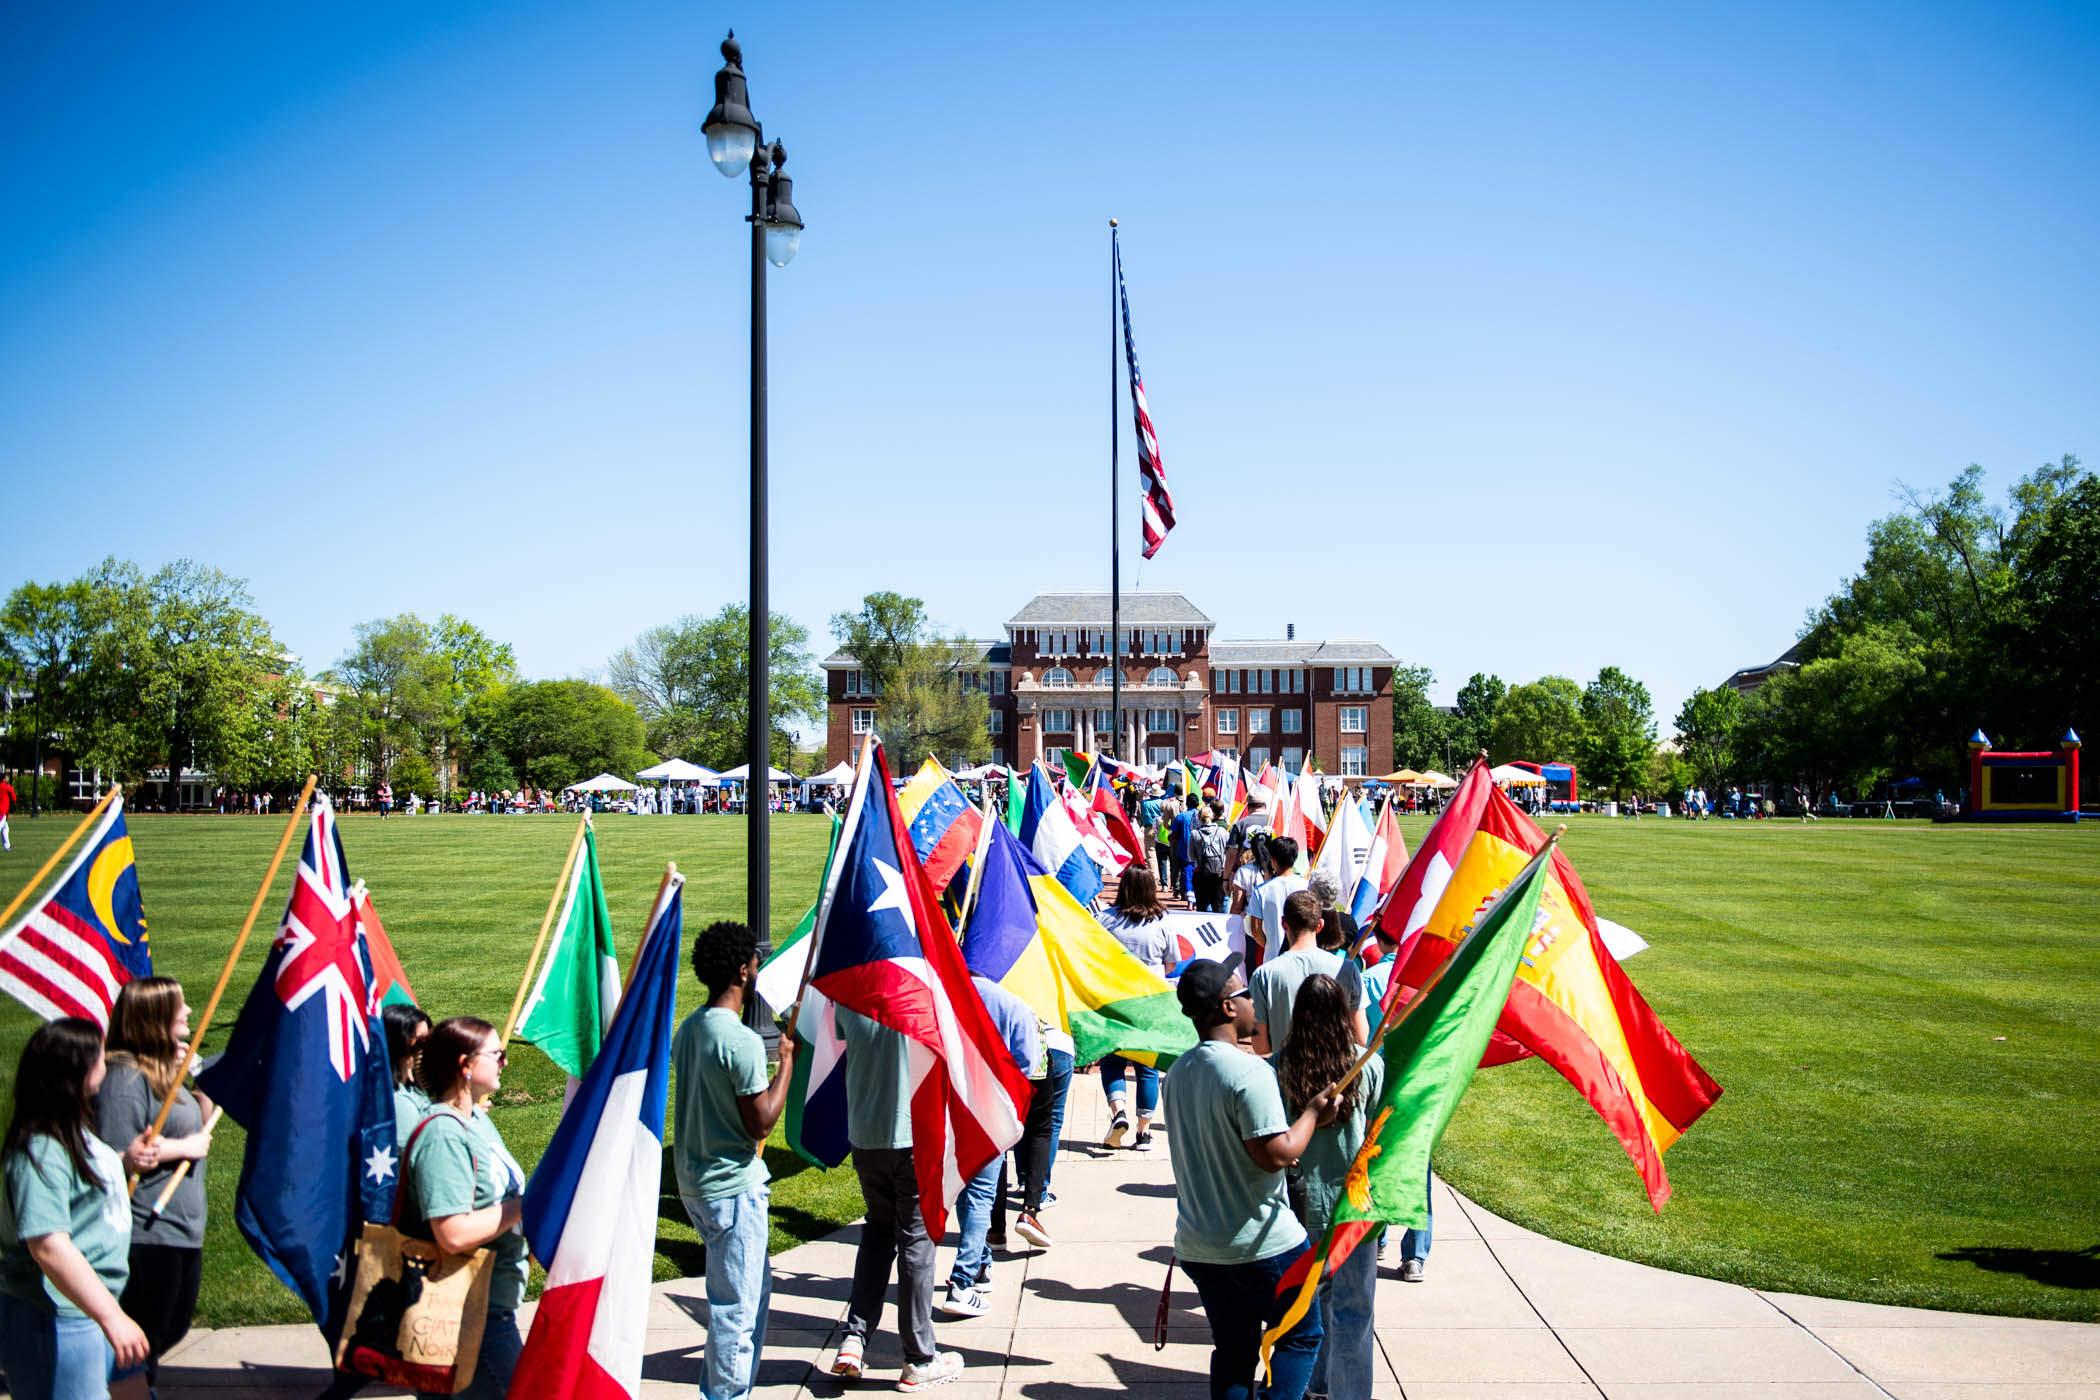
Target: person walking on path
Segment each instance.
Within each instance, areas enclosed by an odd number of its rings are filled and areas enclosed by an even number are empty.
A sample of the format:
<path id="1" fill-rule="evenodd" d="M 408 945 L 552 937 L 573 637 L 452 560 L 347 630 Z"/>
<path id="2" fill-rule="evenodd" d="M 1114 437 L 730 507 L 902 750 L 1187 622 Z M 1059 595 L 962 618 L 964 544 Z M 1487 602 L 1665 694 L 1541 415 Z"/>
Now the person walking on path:
<path id="1" fill-rule="evenodd" d="M 1229 857 L 1230 829 L 1223 824 L 1221 810 L 1215 801 L 1204 804 L 1193 842 L 1194 856 L 1193 877 L 1196 909 L 1205 912 L 1224 913 L 1224 889 Z"/>
<path id="2" fill-rule="evenodd" d="M 1158 887 L 1147 870 L 1127 870 L 1119 883 L 1114 904 L 1100 914 L 1099 921 L 1139 963 L 1165 979 L 1173 966 L 1165 909 L 1160 900 Z M 1111 1124 L 1104 1145 L 1117 1149 L 1129 1144 L 1139 1151 L 1150 1151 L 1154 1145 L 1150 1128 L 1157 1114 L 1159 1095 L 1158 1069 L 1111 1054 L 1100 1060 L 1100 1077 L 1111 1111 Z M 1127 1109 L 1126 1070 L 1135 1078 L 1138 1115 L 1134 1139 Z"/>
<path id="3" fill-rule="evenodd" d="M 1162 798 L 1157 805 L 1157 819 L 1153 828 L 1153 851 L 1157 868 L 1156 877 L 1160 888 L 1170 887 L 1172 879 L 1173 822 L 1179 811 L 1178 803 L 1173 798 Z"/>
<path id="4" fill-rule="evenodd" d="M 984 1315 L 992 1262 L 988 1239 L 996 1200 L 1006 1166 L 1005 1153 L 998 1154 L 965 1184 L 958 1201 L 958 1243 L 941 1311 L 948 1316 L 968 1318 Z M 1047 1127 L 1047 1096 L 1042 1093 L 1047 1073 L 1035 1012 L 1018 997 L 989 978 L 974 974 L 972 979 L 1017 1068 L 1032 1081 L 1028 1120 L 1042 1116 Z M 1031 1245 L 1047 1249 L 1053 1242 L 1036 1217 L 1039 1200 L 1026 1203 L 1014 1230 Z M 1039 1182 L 1042 1172 L 1038 1163 L 1032 1177 Z M 1022 1143 L 1029 1142 L 1025 1125 Z"/>
<path id="5" fill-rule="evenodd" d="M 11 852 L 11 837 L 9 829 L 9 815 L 18 796 L 16 790 L 6 776 L 0 774 L 0 853 Z"/>
<path id="6" fill-rule="evenodd" d="M 1182 804 L 1182 809 L 1173 820 L 1173 836 L 1172 858 L 1173 872 L 1173 892 L 1185 901 L 1193 903 L 1192 871 L 1194 834 L 1200 822 L 1199 802 L 1192 796 Z"/>
<path id="7" fill-rule="evenodd" d="M 1317 1297 L 1323 1321 L 1323 1340 L 1311 1376 L 1308 1392 L 1338 1400 L 1370 1400 L 1376 1345 L 1372 1325 L 1378 1255 L 1371 1249 L 1358 1249 L 1319 1285 Z M 1290 1035 L 1277 1059 L 1277 1075 L 1287 1113 L 1301 1112 L 1344 1075 L 1360 1053 L 1359 1024 L 1337 980 L 1324 974 L 1313 974 L 1299 989 Z M 1309 1237 L 1325 1233 L 1364 1138 L 1368 1106 L 1380 1102 L 1383 1086 L 1383 1061 L 1375 1056 L 1341 1094 L 1333 1121 L 1317 1128 L 1296 1169 L 1301 1188 L 1297 1214 Z"/>
<path id="8" fill-rule="evenodd" d="M 1360 1044 L 1366 1034 L 1362 973 L 1354 958 L 1344 952 L 1328 951 L 1317 946 L 1322 919 L 1318 898 L 1308 889 L 1293 892 L 1283 901 L 1282 924 L 1288 945 L 1256 971 L 1251 986 L 1254 1052 L 1274 1062 L 1291 1029 L 1294 1001 L 1302 984 L 1315 973 L 1335 978 L 1341 986 L 1355 1021 L 1355 1032 Z"/>
<path id="9" fill-rule="evenodd" d="M 528 1276 L 527 1245 L 520 1230 L 524 1175 L 486 1113 L 485 1103 L 500 1087 L 507 1056 L 496 1028 L 478 1017 L 453 1017 L 437 1025 L 418 1053 L 418 1078 L 432 1105 L 413 1133 L 403 1164 L 405 1193 L 428 1237 L 446 1254 L 465 1254 L 490 1245 L 494 1256 L 481 1341 L 473 1379 L 462 1393 L 477 1400 L 504 1400 L 523 1346 L 514 1315 L 522 1300 Z"/>
<path id="10" fill-rule="evenodd" d="M 389 782 L 382 780 L 379 784 L 376 792 L 381 820 L 387 820 L 390 816 L 393 805 L 393 791 Z"/>
<path id="11" fill-rule="evenodd" d="M 833 1362 L 832 1375 L 855 1380 L 864 1374 L 867 1337 L 879 1321 L 894 1264 L 897 1277 L 900 1340 L 906 1363 L 896 1387 L 906 1393 L 956 1380 L 964 1371 L 960 1353 L 936 1351 L 932 1317 L 936 1250 L 924 1223 L 912 1150 L 909 1043 L 902 1034 L 846 1008 L 835 1008 L 836 1028 L 846 1047 L 848 1138 L 866 1209 L 849 1298 L 844 1337 Z"/>
<path id="12" fill-rule="evenodd" d="M 186 1087 L 176 1087 L 173 1106 L 158 1138 L 157 1167 L 141 1175 L 130 1197 L 129 1277 L 118 1302 L 146 1333 L 150 1346 L 146 1384 L 157 1385 L 159 1361 L 189 1332 L 200 1286 L 206 1216 L 205 1159 L 211 1145 L 210 1100 Z M 169 1089 L 187 1076 L 191 1010 L 176 979 L 149 975 L 124 983 L 113 1005 L 106 1041 L 106 1075 L 95 1099 L 96 1134 L 113 1146 L 130 1142 L 148 1132 Z M 162 1210 L 157 1204 L 181 1161 L 192 1165 Z"/>
<path id="13" fill-rule="evenodd" d="M 1219 962 L 1198 961 L 1183 974 L 1177 986 L 1178 1001 L 1199 1035 L 1198 1045 L 1178 1058 L 1167 1076 L 1167 1124 L 1177 1195 L 1175 1258 L 1197 1287 L 1213 1336 L 1209 1387 L 1213 1400 L 1303 1400 L 1322 1341 L 1322 1313 L 1317 1301 L 1273 1349 L 1269 1382 L 1254 1390 L 1262 1334 L 1281 1320 L 1289 1300 L 1277 1297 L 1278 1280 L 1309 1247 L 1306 1231 L 1287 1205 L 1284 1169 L 1304 1155 L 1317 1128 L 1335 1118 L 1335 1100 L 1322 1093 L 1294 1118 L 1287 1114 L 1273 1071 L 1238 1045 L 1253 1030 L 1251 1007 L 1242 978 Z"/>
<path id="14" fill-rule="evenodd" d="M 14 1082 L 12 1112 L 0 1150 L 0 1365 L 17 1400 L 100 1400 L 126 1381 L 137 1396 L 151 1345 L 145 1333 L 117 1302 L 128 1280 L 131 1215 L 125 1196 L 126 1170 L 151 1171 L 158 1163 L 159 1145 L 142 1134 L 120 1155 L 92 1133 L 92 1100 L 106 1077 L 101 1033 L 92 1021 L 65 1017 L 40 1026 L 25 1043 Z"/>
<path id="15" fill-rule="evenodd" d="M 768 1082 L 764 1040 L 742 1021 L 760 963 L 757 938 L 743 922 L 717 921 L 696 935 L 691 954 L 694 975 L 707 990 L 708 1002 L 685 1019 L 675 1032 L 671 1054 L 675 1068 L 675 1169 L 681 1201 L 706 1250 L 707 1339 L 700 1391 L 705 1400 L 743 1400 L 754 1388 L 765 1341 L 773 1278 L 768 1260 L 770 1187 L 762 1146 L 782 1115 L 793 1074 L 795 1037 L 780 1038 L 779 1065 Z"/>

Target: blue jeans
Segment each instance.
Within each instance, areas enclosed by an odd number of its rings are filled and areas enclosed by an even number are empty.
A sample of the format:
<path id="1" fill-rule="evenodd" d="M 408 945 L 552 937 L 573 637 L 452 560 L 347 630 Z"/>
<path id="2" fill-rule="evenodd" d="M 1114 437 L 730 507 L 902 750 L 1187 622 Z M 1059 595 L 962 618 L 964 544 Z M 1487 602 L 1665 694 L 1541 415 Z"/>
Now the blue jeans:
<path id="1" fill-rule="evenodd" d="M 1049 1069 L 1048 1086 L 1052 1096 L 1051 1123 L 1051 1140 L 1048 1163 L 1044 1172 L 1044 1183 L 1046 1192 L 1054 1172 L 1054 1164 L 1064 1120 L 1067 1097 L 1074 1071 L 1074 1059 L 1070 1052 L 1052 1049 L 1047 1055 Z"/>
<path id="2" fill-rule="evenodd" d="M 958 1232 L 957 1248 L 949 1281 L 950 1288 L 959 1291 L 974 1288 L 980 1278 L 988 1274 L 991 1262 L 991 1248 L 987 1242 L 994 1202 L 1005 1166 L 1005 1157 L 1002 1152 L 964 1185 L 957 1202 Z M 711 1396 L 709 1400 L 727 1400 Z"/>
<path id="3" fill-rule="evenodd" d="M 1324 1333 L 1311 1375 L 1309 1391 L 1330 1396 L 1335 1400 L 1370 1400 L 1376 1345 L 1373 1330 L 1373 1302 L 1377 1273 L 1376 1251 L 1371 1240 L 1364 1240 L 1317 1291 Z"/>
<path id="4" fill-rule="evenodd" d="M 709 1308 L 704 1366 L 699 1388 L 705 1400 L 742 1400 L 755 1386 L 767 1329 L 773 1275 L 768 1261 L 770 1186 L 762 1184 L 744 1193 L 702 1202 L 685 1196 L 684 1207 L 706 1247 L 706 1292 Z"/>
<path id="5" fill-rule="evenodd" d="M 505 1400 L 523 1345 L 513 1310 L 491 1310 L 486 1318 L 473 1379 L 465 1390 L 457 1393 L 468 1400 Z M 419 1395 L 436 1395 L 441 1400 L 451 1400 L 440 1393 L 419 1393 Z"/>
<path id="6" fill-rule="evenodd" d="M 1182 1259 L 1180 1266 L 1195 1283 L 1214 1337 L 1210 1371 L 1212 1400 L 1247 1400 L 1251 1394 L 1262 1400 L 1303 1400 L 1324 1335 L 1320 1307 L 1317 1299 L 1304 1317 L 1273 1349 L 1271 1382 L 1257 1390 L 1261 1335 L 1282 1317 L 1291 1300 L 1277 1297 L 1277 1281 L 1310 1245 L 1304 1243 L 1269 1258 L 1242 1264 L 1206 1264 Z"/>
<path id="7" fill-rule="evenodd" d="M 1429 1212 L 1424 1225 L 1418 1229 L 1411 1228 L 1404 1231 L 1401 1243 L 1401 1257 L 1403 1261 L 1408 1259 L 1427 1260 L 1431 1250 L 1433 1231 L 1433 1191 L 1425 1184 L 1426 1207 Z"/>
<path id="8" fill-rule="evenodd" d="M 106 1400 L 115 1354 L 98 1325 L 83 1316 L 57 1314 L 0 1294 L 0 1368 L 4 1368 L 10 1392 L 18 1400 Z"/>
<path id="9" fill-rule="evenodd" d="M 1100 1075 L 1105 1093 L 1112 1104 L 1120 1105 L 1125 1097 L 1124 1073 L 1126 1069 L 1134 1071 L 1137 1085 L 1138 1117 L 1150 1119 L 1156 1115 L 1159 1096 L 1159 1077 L 1156 1068 L 1127 1060 L 1111 1053 L 1100 1061 Z"/>

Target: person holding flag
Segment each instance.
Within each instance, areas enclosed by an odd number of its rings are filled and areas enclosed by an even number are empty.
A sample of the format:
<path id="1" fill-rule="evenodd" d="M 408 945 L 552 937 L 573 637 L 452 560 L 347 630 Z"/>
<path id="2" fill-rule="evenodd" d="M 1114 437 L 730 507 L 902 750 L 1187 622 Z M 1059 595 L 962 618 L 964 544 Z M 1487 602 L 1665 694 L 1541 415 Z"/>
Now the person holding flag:
<path id="1" fill-rule="evenodd" d="M 773 1277 L 768 1260 L 770 1187 L 762 1146 L 783 1113 L 794 1072 L 796 1037 L 781 1037 L 778 1068 L 768 1081 L 764 1040 L 742 1022 L 760 964 L 757 938 L 743 922 L 719 921 L 702 930 L 693 941 L 692 964 L 696 978 L 707 988 L 708 1001 L 680 1024 L 671 1044 L 675 1078 L 675 1169 L 682 1204 L 706 1247 L 707 1339 L 700 1389 L 706 1400 L 740 1400 L 753 1389 L 765 1340 Z"/>
<path id="2" fill-rule="evenodd" d="M 1263 1329 L 1276 1330 L 1285 1309 L 1279 1283 L 1307 1251 L 1307 1233 L 1288 1205 L 1284 1171 L 1305 1154 L 1317 1128 L 1335 1120 L 1338 1100 L 1330 1093 L 1317 1094 L 1293 1119 L 1288 1113 L 1269 1065 L 1239 1047 L 1253 1031 L 1253 1010 L 1240 974 L 1217 961 L 1195 961 L 1179 978 L 1176 997 L 1200 1038 L 1196 1047 L 1179 1057 L 1167 1075 L 1166 1103 L 1169 1145 L 1177 1189 L 1176 1260 L 1195 1283 L 1214 1336 L 1210 1371 L 1212 1400 L 1248 1400 Z M 1259 1392 L 1260 1400 L 1303 1400 L 1324 1333 L 1316 1306 L 1293 1318 L 1275 1350 L 1273 1375 Z"/>

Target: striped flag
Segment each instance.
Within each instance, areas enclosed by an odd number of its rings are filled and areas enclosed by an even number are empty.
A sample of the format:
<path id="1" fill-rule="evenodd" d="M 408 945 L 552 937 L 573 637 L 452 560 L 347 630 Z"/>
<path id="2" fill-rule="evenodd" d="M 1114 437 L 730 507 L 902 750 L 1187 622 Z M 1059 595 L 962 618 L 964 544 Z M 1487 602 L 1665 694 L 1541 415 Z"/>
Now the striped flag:
<path id="1" fill-rule="evenodd" d="M 122 796 L 115 796 L 46 895 L 0 937 L 0 988 L 47 1020 L 69 1017 L 88 1018 L 106 1031 L 111 1007 L 122 984 L 153 972 L 131 840 L 124 821 Z"/>
<path id="2" fill-rule="evenodd" d="M 1165 480 L 1132 336 L 1127 294 L 1120 259 L 1119 236 L 1112 231 L 1113 253 L 1122 318 L 1129 385 L 1141 479 L 1144 486 L 1142 521 L 1144 540 L 1143 557 L 1149 559 L 1156 554 L 1175 523 L 1174 504 Z"/>

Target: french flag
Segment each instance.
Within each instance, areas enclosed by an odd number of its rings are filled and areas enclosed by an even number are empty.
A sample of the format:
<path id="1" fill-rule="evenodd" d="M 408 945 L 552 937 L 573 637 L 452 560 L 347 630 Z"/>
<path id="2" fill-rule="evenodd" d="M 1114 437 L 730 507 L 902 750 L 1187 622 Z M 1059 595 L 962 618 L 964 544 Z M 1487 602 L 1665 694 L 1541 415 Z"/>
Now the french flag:
<path id="1" fill-rule="evenodd" d="M 1022 842 L 1082 905 L 1091 905 L 1100 892 L 1103 881 L 1101 867 L 1086 846 L 1079 827 L 1053 787 L 1048 775 L 1040 763 L 1033 765 L 1019 835 Z"/>
<path id="2" fill-rule="evenodd" d="M 682 938 L 682 876 L 672 869 L 659 893 L 631 980 L 598 1055 L 581 1081 L 524 1193 L 523 1227 L 534 1256 L 548 1262 L 546 1283 L 507 1400 L 638 1400 L 650 1301 L 676 988 Z"/>

